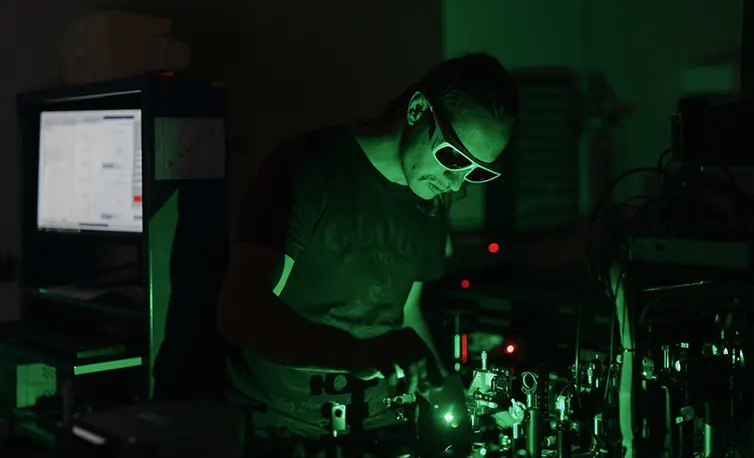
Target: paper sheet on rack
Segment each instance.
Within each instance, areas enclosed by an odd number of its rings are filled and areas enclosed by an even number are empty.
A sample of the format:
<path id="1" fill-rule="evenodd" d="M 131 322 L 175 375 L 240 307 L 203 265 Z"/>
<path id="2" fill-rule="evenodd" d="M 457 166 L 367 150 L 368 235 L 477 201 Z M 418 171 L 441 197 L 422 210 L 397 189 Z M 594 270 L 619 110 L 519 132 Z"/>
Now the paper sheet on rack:
<path id="1" fill-rule="evenodd" d="M 159 117 L 155 120 L 155 180 L 210 179 L 221 178 L 225 177 L 226 145 L 224 120 L 220 118 L 199 118 Z"/>

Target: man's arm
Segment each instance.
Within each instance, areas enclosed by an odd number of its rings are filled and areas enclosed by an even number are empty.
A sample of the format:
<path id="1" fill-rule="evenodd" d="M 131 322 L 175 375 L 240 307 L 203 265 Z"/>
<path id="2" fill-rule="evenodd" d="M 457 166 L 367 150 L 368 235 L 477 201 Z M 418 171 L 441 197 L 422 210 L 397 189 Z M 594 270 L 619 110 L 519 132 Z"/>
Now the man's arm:
<path id="1" fill-rule="evenodd" d="M 282 290 L 293 263 L 291 258 L 280 255 L 271 248 L 246 243 L 237 245 L 232 251 L 229 269 L 218 299 L 218 326 L 223 336 L 227 341 L 250 349 L 259 355 L 281 364 L 295 368 L 345 372 L 358 371 L 360 362 L 358 353 L 359 341 L 347 332 L 307 320 L 281 301 L 277 296 Z"/>
<path id="2" fill-rule="evenodd" d="M 432 352 L 439 368 L 443 379 L 449 374 L 444 366 L 437 350 L 425 319 L 421 309 L 421 297 L 423 286 L 423 282 L 414 282 L 404 306 L 404 327 L 411 327 L 424 341 Z"/>
<path id="3" fill-rule="evenodd" d="M 423 288 L 423 282 L 414 282 L 404 306 L 404 327 L 409 327 L 413 328 L 429 347 L 434 356 L 443 378 L 447 377 L 448 373 L 441 359 L 435 345 L 428 326 L 421 309 L 421 299 Z M 446 238 L 445 249 L 445 257 L 448 258 L 452 256 L 453 250 L 452 240 L 449 233 Z"/>
<path id="4" fill-rule="evenodd" d="M 361 364 L 358 352 L 360 341 L 345 331 L 310 321 L 279 299 L 296 258 L 309 246 L 317 222 L 325 208 L 323 177 L 316 165 L 318 159 L 306 145 L 287 144 L 269 157 L 247 191 L 239 219 L 239 243 L 232 249 L 227 274 L 218 299 L 218 326 L 225 339 L 280 364 L 297 368 L 312 368 L 352 372 L 360 369 L 354 365 Z"/>

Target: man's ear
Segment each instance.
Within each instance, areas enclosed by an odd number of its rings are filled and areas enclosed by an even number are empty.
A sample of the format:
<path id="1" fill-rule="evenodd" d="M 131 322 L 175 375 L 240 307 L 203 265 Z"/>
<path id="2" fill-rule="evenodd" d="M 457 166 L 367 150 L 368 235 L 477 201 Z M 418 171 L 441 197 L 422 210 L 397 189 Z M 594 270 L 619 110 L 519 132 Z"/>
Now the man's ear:
<path id="1" fill-rule="evenodd" d="M 416 91 L 408 103 L 406 114 L 406 119 L 408 124 L 412 126 L 416 124 L 420 120 L 422 116 L 429 108 L 429 103 L 423 93 Z"/>

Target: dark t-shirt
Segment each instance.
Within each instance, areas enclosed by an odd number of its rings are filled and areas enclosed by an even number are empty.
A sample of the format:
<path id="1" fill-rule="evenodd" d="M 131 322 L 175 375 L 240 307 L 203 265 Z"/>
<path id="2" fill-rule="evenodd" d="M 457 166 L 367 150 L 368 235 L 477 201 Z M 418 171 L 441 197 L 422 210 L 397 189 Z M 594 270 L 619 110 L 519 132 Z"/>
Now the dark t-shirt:
<path id="1" fill-rule="evenodd" d="M 442 274 L 447 228 L 445 212 L 426 212 L 427 204 L 406 187 L 389 182 L 371 163 L 352 134 L 346 128 L 327 128 L 304 135 L 284 144 L 269 157 L 248 192 L 241 215 L 240 240 L 275 247 L 296 261 L 280 299 L 309 320 L 347 330 L 359 338 L 369 338 L 403 326 L 403 305 L 414 281 L 431 281 Z M 320 387 L 325 377 L 321 374 L 285 368 L 246 351 L 250 373 L 245 392 L 270 407 L 264 413 L 256 416 L 254 424 L 258 428 L 273 427 L 284 428 L 297 435 L 318 436 L 326 432 L 329 421 L 322 413 L 323 405 L 329 401 L 348 403 L 351 395 L 312 395 L 312 388 Z M 370 415 L 364 427 L 372 428 L 392 424 L 394 415 L 385 409 L 381 401 L 387 392 L 386 382 L 365 391 Z M 345 383 L 345 377 L 339 376 L 333 381 L 336 387 Z M 281 328 L 279 339 L 292 338 Z"/>

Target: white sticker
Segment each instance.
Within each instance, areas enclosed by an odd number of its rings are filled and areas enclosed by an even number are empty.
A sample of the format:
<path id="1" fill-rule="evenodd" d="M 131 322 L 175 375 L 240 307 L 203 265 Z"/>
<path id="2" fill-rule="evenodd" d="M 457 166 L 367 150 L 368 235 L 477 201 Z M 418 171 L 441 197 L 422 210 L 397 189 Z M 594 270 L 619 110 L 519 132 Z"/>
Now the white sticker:
<path id="1" fill-rule="evenodd" d="M 184 118 L 163 117 L 155 119 L 155 180 L 208 179 L 224 178 L 225 174 L 226 146 L 225 140 L 224 121 L 219 118 Z"/>

